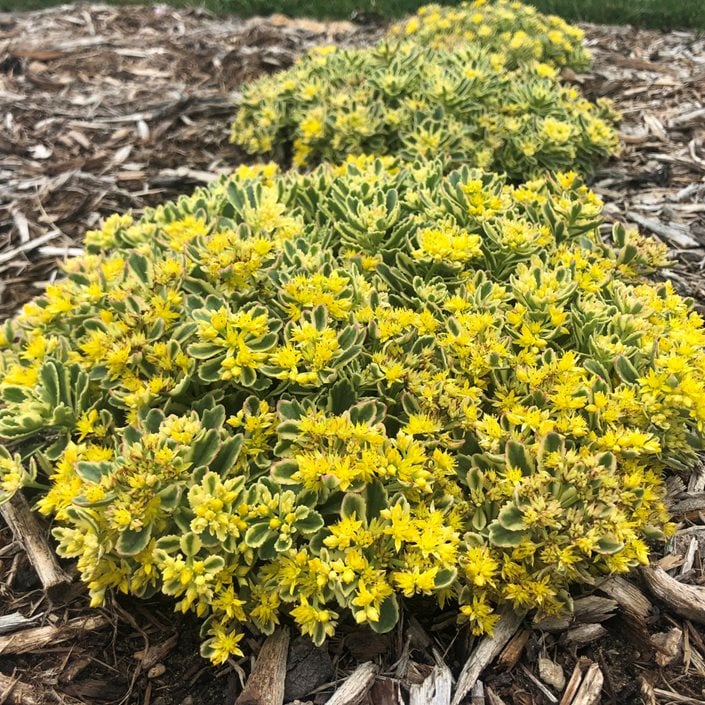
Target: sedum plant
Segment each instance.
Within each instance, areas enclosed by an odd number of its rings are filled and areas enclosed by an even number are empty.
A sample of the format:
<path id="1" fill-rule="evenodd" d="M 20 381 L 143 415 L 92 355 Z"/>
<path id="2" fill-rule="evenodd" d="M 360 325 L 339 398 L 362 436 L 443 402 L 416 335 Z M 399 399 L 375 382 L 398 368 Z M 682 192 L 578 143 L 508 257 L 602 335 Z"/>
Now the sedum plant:
<path id="1" fill-rule="evenodd" d="M 542 61 L 557 67 L 568 67 L 579 71 L 589 68 L 591 60 L 590 53 L 583 47 L 584 33 L 580 28 L 570 25 L 560 17 L 539 13 L 533 6 L 510 0 L 474 0 L 454 6 L 431 4 L 421 7 L 415 15 L 392 26 L 387 34 L 391 37 L 406 37 L 418 43 L 438 49 L 454 44 L 461 45 L 467 42 L 476 42 L 495 51 L 501 51 L 506 55 L 508 65 L 513 68 L 531 60 Z"/>
<path id="2" fill-rule="evenodd" d="M 146 213 L 140 220 L 115 214 L 86 236 L 84 256 L 66 262 L 66 278 L 53 284 L 3 328 L 0 386 L 1 485 L 5 500 L 23 486 L 36 487 L 38 511 L 54 517 L 59 554 L 74 559 L 96 605 L 112 590 L 145 597 L 161 591 L 204 618 L 202 654 L 218 664 L 237 653 L 245 629 L 268 633 L 288 618 L 320 644 L 346 616 L 381 633 L 395 627 L 401 599 L 420 595 L 454 606 L 476 635 L 492 631 L 501 604 L 552 615 L 571 604 L 566 587 L 647 562 L 647 540 L 669 531 L 662 469 L 689 463 L 702 440 L 705 417 L 705 332 L 700 318 L 669 284 L 648 283 L 642 276 L 665 263 L 664 248 L 616 225 L 609 247 L 600 239 L 601 203 L 570 171 L 512 186 L 505 178 L 466 167 L 445 174 L 442 162 L 406 165 L 392 159 L 350 158 L 341 166 L 280 175 L 274 166 L 242 167 L 231 177 Z"/>
<path id="3" fill-rule="evenodd" d="M 449 50 L 424 47 L 411 43 L 383 42 L 375 47 L 357 50 L 329 47 L 315 49 L 288 70 L 246 85 L 232 128 L 231 139 L 252 155 L 269 155 L 298 167 L 308 167 L 324 161 L 341 162 L 346 156 L 367 153 L 398 156 L 407 160 L 444 158 L 449 169 L 463 164 L 506 173 L 514 180 L 527 179 L 544 171 L 574 168 L 587 173 L 596 162 L 618 151 L 618 138 L 613 126 L 616 117 L 606 101 L 588 102 L 577 89 L 557 82 L 555 67 L 532 59 L 514 67 L 509 53 L 472 44 Z"/>

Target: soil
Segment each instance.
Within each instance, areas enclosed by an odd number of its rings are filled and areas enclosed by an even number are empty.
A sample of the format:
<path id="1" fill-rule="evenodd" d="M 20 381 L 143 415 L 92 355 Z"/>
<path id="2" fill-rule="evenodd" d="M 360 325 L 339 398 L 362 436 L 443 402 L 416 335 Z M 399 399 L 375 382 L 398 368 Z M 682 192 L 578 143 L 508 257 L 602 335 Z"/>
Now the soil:
<path id="1" fill-rule="evenodd" d="M 228 142 L 228 126 L 240 85 L 253 77 L 288 66 L 307 48 L 318 43 L 362 44 L 376 39 L 383 29 L 379 24 L 325 23 L 283 18 L 218 18 L 197 10 L 73 5 L 35 13 L 0 14 L 0 319 L 9 316 L 57 276 L 60 258 L 79 253 L 82 234 L 113 211 L 141 210 L 189 191 L 241 163 L 245 157 Z M 705 104 L 705 38 L 690 32 L 663 32 L 585 25 L 595 64 L 588 74 L 563 73 L 566 80 L 579 84 L 589 97 L 609 96 L 623 115 L 623 152 L 595 173 L 591 186 L 605 199 L 607 219 L 626 220 L 664 239 L 674 252 L 674 265 L 665 274 L 705 311 Z M 103 613 L 105 625 L 16 655 L 8 646 L 0 659 L 0 704 L 34 702 L 161 705 L 232 705 L 245 684 L 264 640 L 250 637 L 243 648 L 249 656 L 214 668 L 198 656 L 199 624 L 194 616 L 177 614 L 168 600 L 139 601 L 119 595 L 100 611 L 91 608 L 80 584 L 74 582 L 62 600 L 48 601 L 22 547 L 4 525 L 0 530 L 0 616 L 16 612 L 34 620 L 31 626 L 61 625 L 78 617 Z M 596 701 L 607 703 L 705 703 L 705 629 L 653 596 L 638 572 L 627 578 L 646 601 L 646 611 L 637 616 L 627 607 L 616 609 L 611 586 L 598 586 L 583 595 L 586 611 L 559 625 L 527 625 L 515 634 L 482 675 L 483 690 L 473 689 L 472 704 L 588 703 L 545 673 L 547 657 L 566 680 L 594 664 L 605 679 Z M 381 638 L 346 624 L 323 650 L 302 639 L 292 639 L 287 666 L 289 673 L 284 701 L 326 702 L 337 686 L 363 661 L 378 664 L 378 677 L 362 702 L 384 705 L 408 701 L 409 688 L 434 675 L 434 666 L 443 661 L 457 678 L 477 643 L 466 631 L 455 628 L 454 615 L 422 602 L 408 605 L 398 630 Z M 695 467 L 690 476 L 669 479 L 674 507 L 681 507 L 679 533 L 668 545 L 655 547 L 654 562 L 684 583 L 705 586 L 705 472 Z M 588 609 L 598 603 L 608 611 L 597 616 Z"/>

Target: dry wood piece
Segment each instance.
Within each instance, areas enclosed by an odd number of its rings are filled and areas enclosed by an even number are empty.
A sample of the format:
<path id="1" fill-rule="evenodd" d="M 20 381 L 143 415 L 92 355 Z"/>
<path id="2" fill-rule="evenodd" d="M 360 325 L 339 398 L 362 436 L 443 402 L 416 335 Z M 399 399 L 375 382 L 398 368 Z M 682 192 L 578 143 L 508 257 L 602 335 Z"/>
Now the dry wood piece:
<path id="1" fill-rule="evenodd" d="M 266 639 L 260 651 L 251 674 L 242 692 L 235 702 L 235 705 L 282 705 L 284 697 L 287 657 L 289 642 L 289 628 L 278 628 L 273 634 Z"/>
<path id="2" fill-rule="evenodd" d="M 617 603 L 622 610 L 643 622 L 650 616 L 653 606 L 646 596 L 634 585 L 621 577 L 616 576 L 607 579 L 598 585 L 598 590 L 604 593 L 617 602 Z"/>
<path id="3" fill-rule="evenodd" d="M 5 705 L 83 705 L 83 701 L 78 700 L 63 693 L 59 693 L 36 682 L 29 684 L 12 677 L 0 674 L 0 701 Z"/>
<path id="4" fill-rule="evenodd" d="M 687 228 L 678 223 L 667 225 L 655 219 L 645 217 L 637 213 L 631 211 L 626 214 L 628 219 L 633 221 L 638 224 L 667 241 L 671 245 L 684 249 L 701 247 L 700 243 L 689 235 Z"/>
<path id="5" fill-rule="evenodd" d="M 584 624 L 576 627 L 566 632 L 561 639 L 561 642 L 570 645 L 574 645 L 581 646 L 602 638 L 609 632 L 600 624 L 594 624 Z"/>
<path id="6" fill-rule="evenodd" d="M 471 690 L 470 699 L 470 705 L 485 705 L 485 697 L 484 686 L 482 682 L 478 680 L 475 684 Z"/>
<path id="7" fill-rule="evenodd" d="M 483 671 L 497 656 L 519 628 L 526 614 L 508 610 L 503 612 L 495 626 L 492 637 L 484 637 L 470 655 L 463 668 L 458 680 L 455 693 L 451 705 L 458 705 L 470 691 Z"/>
<path id="8" fill-rule="evenodd" d="M 618 602 L 614 599 L 592 595 L 574 600 L 573 615 L 568 615 L 545 618 L 535 625 L 538 630 L 555 633 L 562 633 L 569 629 L 574 622 L 587 623 L 603 622 L 613 617 L 618 607 Z"/>
<path id="9" fill-rule="evenodd" d="M 430 675 L 426 678 L 421 685 L 410 685 L 409 701 L 409 705 L 449 705 L 451 697 L 452 681 L 452 675 L 449 669 L 445 663 L 441 662 L 434 667 Z"/>
<path id="10" fill-rule="evenodd" d="M 155 645 L 151 645 L 145 650 L 138 651 L 133 654 L 134 657 L 140 660 L 142 670 L 147 671 L 166 657 L 176 646 L 178 642 L 178 635 L 174 634 L 164 641 Z"/>
<path id="11" fill-rule="evenodd" d="M 15 612 L 10 614 L 0 616 L 0 635 L 11 633 L 32 626 L 40 618 L 37 616 L 28 619 L 18 612 Z"/>
<path id="12" fill-rule="evenodd" d="M 523 629 L 516 633 L 501 652 L 497 660 L 497 666 L 504 670 L 510 670 L 516 666 L 520 659 L 531 634 L 531 630 Z"/>
<path id="13" fill-rule="evenodd" d="M 577 621 L 588 623 L 603 622 L 613 617 L 618 607 L 616 599 L 600 597 L 595 595 L 591 595 L 574 601 L 574 614 Z"/>
<path id="14" fill-rule="evenodd" d="M 390 678 L 377 678 L 370 691 L 370 701 L 376 705 L 404 705 L 404 700 L 402 696 L 400 681 Z"/>
<path id="15" fill-rule="evenodd" d="M 48 596 L 53 599 L 60 597 L 72 580 L 60 566 L 54 552 L 48 543 L 46 533 L 42 528 L 37 520 L 23 495 L 19 492 L 11 500 L 0 507 L 0 512 L 12 531 L 16 539 L 22 542 L 28 557 L 34 568 Z"/>
<path id="16" fill-rule="evenodd" d="M 594 705 L 599 702 L 604 678 L 603 674 L 597 664 L 586 658 L 581 658 L 576 665 L 559 705 Z"/>
<path id="17" fill-rule="evenodd" d="M 365 697 L 373 685 L 379 669 L 373 662 L 367 662 L 360 665 L 345 681 L 342 685 L 327 702 L 326 705 L 358 705 Z"/>
<path id="18" fill-rule="evenodd" d="M 671 514 L 675 516 L 682 516 L 692 513 L 696 513 L 705 510 L 705 492 L 698 493 L 685 493 L 679 497 L 678 501 L 670 507 Z"/>
<path id="19" fill-rule="evenodd" d="M 52 625 L 31 628 L 8 635 L 0 636 L 0 654 L 13 654 L 28 653 L 40 650 L 47 646 L 66 641 L 85 634 L 103 629 L 110 624 L 107 618 L 100 614 L 93 614 L 87 617 L 76 618 L 58 626 Z"/>
<path id="20" fill-rule="evenodd" d="M 679 614 L 698 623 L 705 624 L 705 588 L 703 587 L 684 584 L 673 578 L 660 568 L 644 567 L 641 571 L 650 589 L 655 596 L 667 603 L 669 607 Z"/>

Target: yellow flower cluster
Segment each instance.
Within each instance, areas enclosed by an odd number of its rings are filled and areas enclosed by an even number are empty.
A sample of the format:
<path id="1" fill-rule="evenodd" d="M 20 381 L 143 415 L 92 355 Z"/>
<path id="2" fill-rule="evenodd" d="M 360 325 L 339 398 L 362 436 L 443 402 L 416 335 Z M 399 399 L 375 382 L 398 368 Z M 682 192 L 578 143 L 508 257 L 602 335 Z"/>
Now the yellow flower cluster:
<path id="1" fill-rule="evenodd" d="M 447 163 L 354 157 L 339 166 L 281 174 L 272 166 L 250 167 L 136 220 L 115 216 L 87 236 L 87 254 L 66 263 L 66 277 L 29 304 L 6 330 L 0 354 L 0 435 L 23 455 L 0 450 L 0 489 L 5 500 L 22 486 L 42 487 L 38 510 L 55 516 L 59 552 L 74 559 L 96 605 L 110 589 L 145 596 L 161 592 L 204 618 L 202 654 L 218 664 L 239 653 L 245 628 L 270 633 L 286 614 L 319 644 L 347 616 L 382 633 L 395 626 L 399 599 L 421 594 L 458 605 L 459 616 L 478 635 L 492 630 L 500 604 L 552 614 L 566 607 L 568 585 L 646 562 L 646 540 L 669 530 L 661 468 L 689 462 L 705 437 L 705 333 L 700 316 L 667 284 L 650 284 L 643 276 L 666 263 L 664 248 L 616 225 L 610 246 L 600 237 L 601 203 L 571 171 L 514 185 L 506 178 L 466 167 L 446 173 Z"/>

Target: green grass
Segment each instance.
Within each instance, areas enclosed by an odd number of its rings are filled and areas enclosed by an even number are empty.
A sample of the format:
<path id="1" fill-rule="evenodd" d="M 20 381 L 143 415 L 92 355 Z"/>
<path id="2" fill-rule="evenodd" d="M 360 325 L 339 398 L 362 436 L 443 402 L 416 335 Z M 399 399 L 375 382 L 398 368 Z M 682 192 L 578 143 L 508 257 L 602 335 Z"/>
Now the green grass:
<path id="1" fill-rule="evenodd" d="M 578 20 L 614 24 L 634 24 L 647 27 L 705 29 L 705 0 L 579 0 L 534 0 L 533 4 L 541 11 L 558 14 L 569 20 Z M 354 11 L 371 16 L 396 17 L 415 11 L 423 3 L 416 0 L 329 0 L 325 3 L 318 0 L 172 0 L 168 3 L 178 7 L 191 6 L 206 7 L 216 12 L 229 13 L 245 16 L 278 12 L 293 16 L 304 16 L 320 18 L 349 18 Z M 50 7 L 66 0 L 0 0 L 0 10 L 29 10 Z M 139 4 L 133 0 L 121 0 L 121 4 Z M 157 4 L 144 0 L 142 4 Z M 458 4 L 450 0 L 443 4 Z"/>

